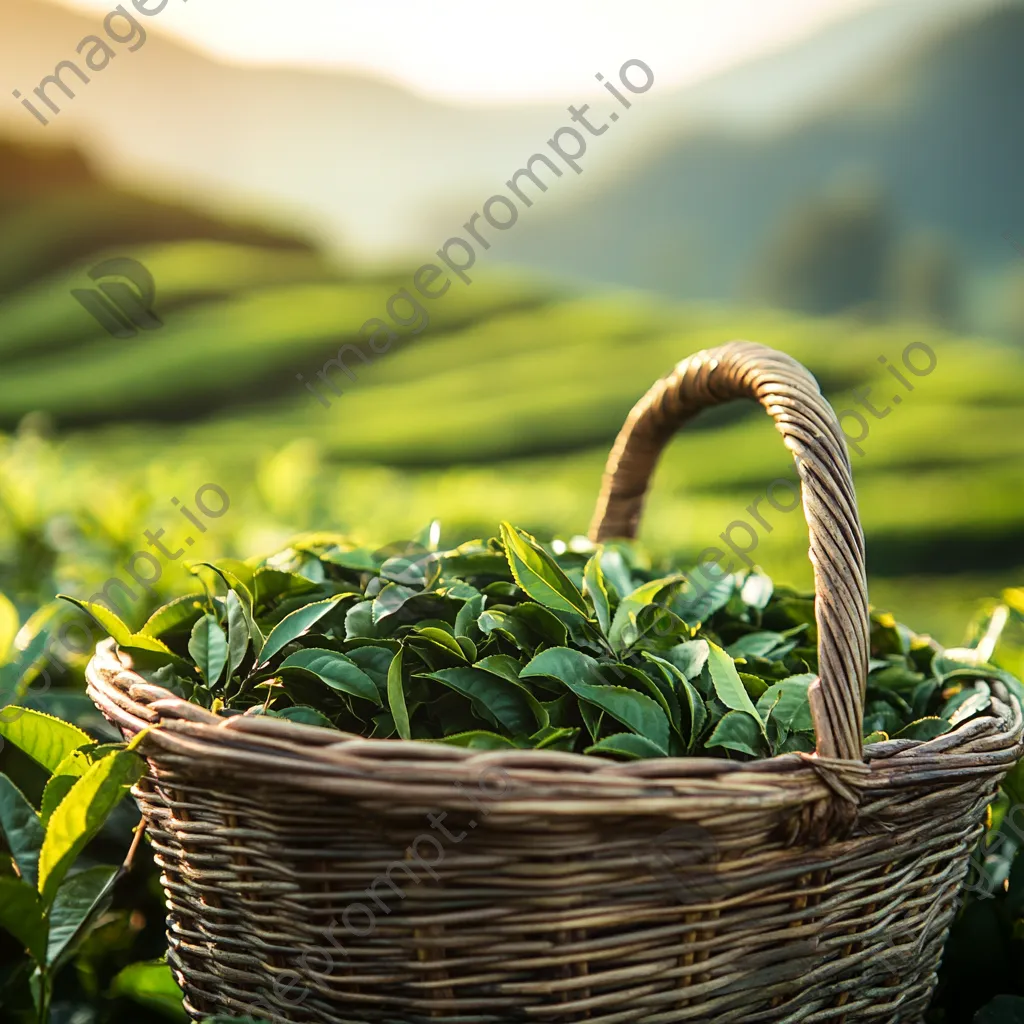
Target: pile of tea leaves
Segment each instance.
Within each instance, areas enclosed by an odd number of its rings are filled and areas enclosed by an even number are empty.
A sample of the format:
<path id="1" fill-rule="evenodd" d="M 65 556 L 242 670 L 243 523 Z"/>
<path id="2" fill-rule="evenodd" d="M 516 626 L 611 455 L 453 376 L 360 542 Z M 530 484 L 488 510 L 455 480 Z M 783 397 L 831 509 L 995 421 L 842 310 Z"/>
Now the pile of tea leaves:
<path id="1" fill-rule="evenodd" d="M 371 551 L 330 533 L 302 536 L 268 560 L 192 565 L 205 592 L 176 599 L 154 613 L 136 633 L 103 606 L 75 601 L 98 620 L 148 680 L 220 714 L 260 714 L 371 737 L 425 740 L 479 749 L 544 748 L 624 759 L 700 755 L 747 759 L 815 748 L 808 689 L 818 671 L 813 597 L 774 584 L 760 572 L 726 575 L 708 565 L 691 574 L 657 572 L 639 546 L 619 542 L 597 547 L 581 538 L 544 545 L 506 522 L 497 537 L 439 551 L 436 522 L 416 540 Z M 1024 689 L 1014 677 L 986 663 L 1001 622 L 982 623 L 973 648 L 945 651 L 929 637 L 916 635 L 886 614 L 873 612 L 864 733 L 868 744 L 894 738 L 928 741 L 989 708 L 992 680 L 1003 680 L 1024 702 Z"/>

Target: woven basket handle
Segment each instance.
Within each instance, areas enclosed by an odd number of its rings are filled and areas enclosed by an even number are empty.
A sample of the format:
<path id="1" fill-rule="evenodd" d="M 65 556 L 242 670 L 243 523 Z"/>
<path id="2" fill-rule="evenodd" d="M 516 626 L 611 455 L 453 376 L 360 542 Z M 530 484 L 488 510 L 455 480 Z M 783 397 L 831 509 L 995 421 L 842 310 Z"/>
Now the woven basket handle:
<path id="1" fill-rule="evenodd" d="M 633 408 L 610 453 L 590 533 L 593 540 L 635 536 L 647 488 L 661 452 L 677 429 L 705 408 L 740 398 L 754 399 L 764 406 L 794 457 L 802 487 L 802 501 L 810 535 L 810 558 L 814 569 L 820 679 L 810 689 L 819 757 L 861 760 L 863 713 L 869 650 L 869 627 L 864 544 L 845 442 L 838 420 L 808 370 L 787 355 L 765 346 L 739 341 L 692 355 L 654 385 Z"/>

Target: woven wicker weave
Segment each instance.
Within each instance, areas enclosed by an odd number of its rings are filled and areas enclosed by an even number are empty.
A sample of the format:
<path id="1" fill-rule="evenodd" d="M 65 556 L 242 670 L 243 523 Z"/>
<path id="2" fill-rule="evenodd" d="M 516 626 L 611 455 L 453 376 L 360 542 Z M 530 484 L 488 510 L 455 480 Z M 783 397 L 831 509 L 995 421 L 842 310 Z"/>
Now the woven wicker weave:
<path id="1" fill-rule="evenodd" d="M 169 957 L 194 1019 L 220 1011 L 282 1022 L 338 1024 L 495 1024 L 513 1021 L 669 1024 L 673 1022 L 912 1022 L 923 1015 L 969 856 L 1000 780 L 1021 752 L 1021 709 L 997 681 L 990 713 L 929 742 L 896 740 L 861 748 L 862 703 L 867 669 L 868 625 L 863 546 L 847 455 L 834 414 L 806 370 L 781 353 L 747 343 L 733 343 L 686 359 L 636 406 L 612 451 L 592 535 L 633 536 L 644 494 L 661 448 L 680 425 L 705 406 L 740 397 L 757 399 L 771 414 L 799 466 L 816 580 L 821 680 L 814 697 L 817 755 L 790 754 L 748 764 L 708 758 L 662 759 L 621 764 L 579 755 L 534 751 L 482 753 L 419 742 L 370 740 L 260 717 L 220 718 L 143 681 L 110 642 L 101 645 L 88 670 L 90 693 L 100 709 L 128 735 L 154 725 L 142 742 L 152 770 L 137 792 L 167 892 Z"/>

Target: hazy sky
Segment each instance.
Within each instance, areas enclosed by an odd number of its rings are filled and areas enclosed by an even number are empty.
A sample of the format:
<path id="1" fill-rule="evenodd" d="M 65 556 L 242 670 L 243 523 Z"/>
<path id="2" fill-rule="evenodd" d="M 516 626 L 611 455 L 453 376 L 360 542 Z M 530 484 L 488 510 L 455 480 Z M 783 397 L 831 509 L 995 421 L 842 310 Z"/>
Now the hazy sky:
<path id="1" fill-rule="evenodd" d="M 243 61 L 322 65 L 370 70 L 432 96 L 467 102 L 572 98 L 597 71 L 615 72 L 624 60 L 637 57 L 655 69 L 660 85 L 678 84 L 700 78 L 758 52 L 790 41 L 837 17 L 879 3 L 898 3 L 902 0 L 602 0 L 446 0 L 442 3 L 407 0 L 171 0 L 153 22 L 221 57 Z M 100 13 L 109 12 L 120 0 L 61 0 L 69 6 Z"/>

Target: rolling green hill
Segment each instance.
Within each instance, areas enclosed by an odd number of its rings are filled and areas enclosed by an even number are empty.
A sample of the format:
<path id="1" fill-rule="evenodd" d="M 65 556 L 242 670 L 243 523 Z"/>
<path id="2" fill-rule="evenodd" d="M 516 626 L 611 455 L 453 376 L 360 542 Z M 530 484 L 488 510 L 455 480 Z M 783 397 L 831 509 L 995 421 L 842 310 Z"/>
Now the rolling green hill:
<path id="1" fill-rule="evenodd" d="M 436 515 L 452 542 L 493 530 L 506 517 L 542 535 L 585 533 L 607 450 L 630 407 L 656 378 L 694 351 L 741 337 L 778 347 L 808 364 L 839 411 L 857 408 L 854 389 L 872 387 L 871 402 L 883 409 L 901 389 L 878 359 L 897 364 L 907 344 L 932 347 L 937 366 L 881 420 L 863 411 L 869 430 L 854 461 L 875 596 L 921 628 L 958 629 L 976 598 L 1019 581 L 1024 570 L 1024 407 L 1021 350 L 977 337 L 961 337 L 907 324 L 883 326 L 847 318 L 813 319 L 774 312 L 675 305 L 635 294 L 571 295 L 525 280 L 487 274 L 429 304 L 430 326 L 372 363 L 326 409 L 294 379 L 299 371 L 309 377 L 410 279 L 413 267 L 368 277 L 332 265 L 311 248 L 256 227 L 246 240 L 222 226 L 207 233 L 182 210 L 183 239 L 164 238 L 161 217 L 124 218 L 131 231 L 71 256 L 55 230 L 36 249 L 40 271 L 0 299 L 0 426 L 16 433 L 0 441 L 0 586 L 27 607 L 61 590 L 87 595 L 144 546 L 143 530 L 182 528 L 171 497 L 185 498 L 210 481 L 231 494 L 231 508 L 188 554 L 200 559 L 266 550 L 298 529 L 342 529 L 379 543 L 411 535 Z M 644 537 L 656 553 L 692 558 L 727 532 L 773 479 L 792 473 L 787 454 L 764 415 L 751 405 L 709 413 L 674 441 L 659 471 L 644 523 Z M 163 328 L 128 339 L 110 338 L 68 294 L 92 263 L 114 254 L 140 258 L 155 276 Z M 785 514 L 760 536 L 752 558 L 781 578 L 808 583 L 805 528 L 799 515 Z M 188 584 L 180 562 L 169 570 L 146 603 Z M 66 203 L 78 185 L 63 181 L 55 193 Z"/>

